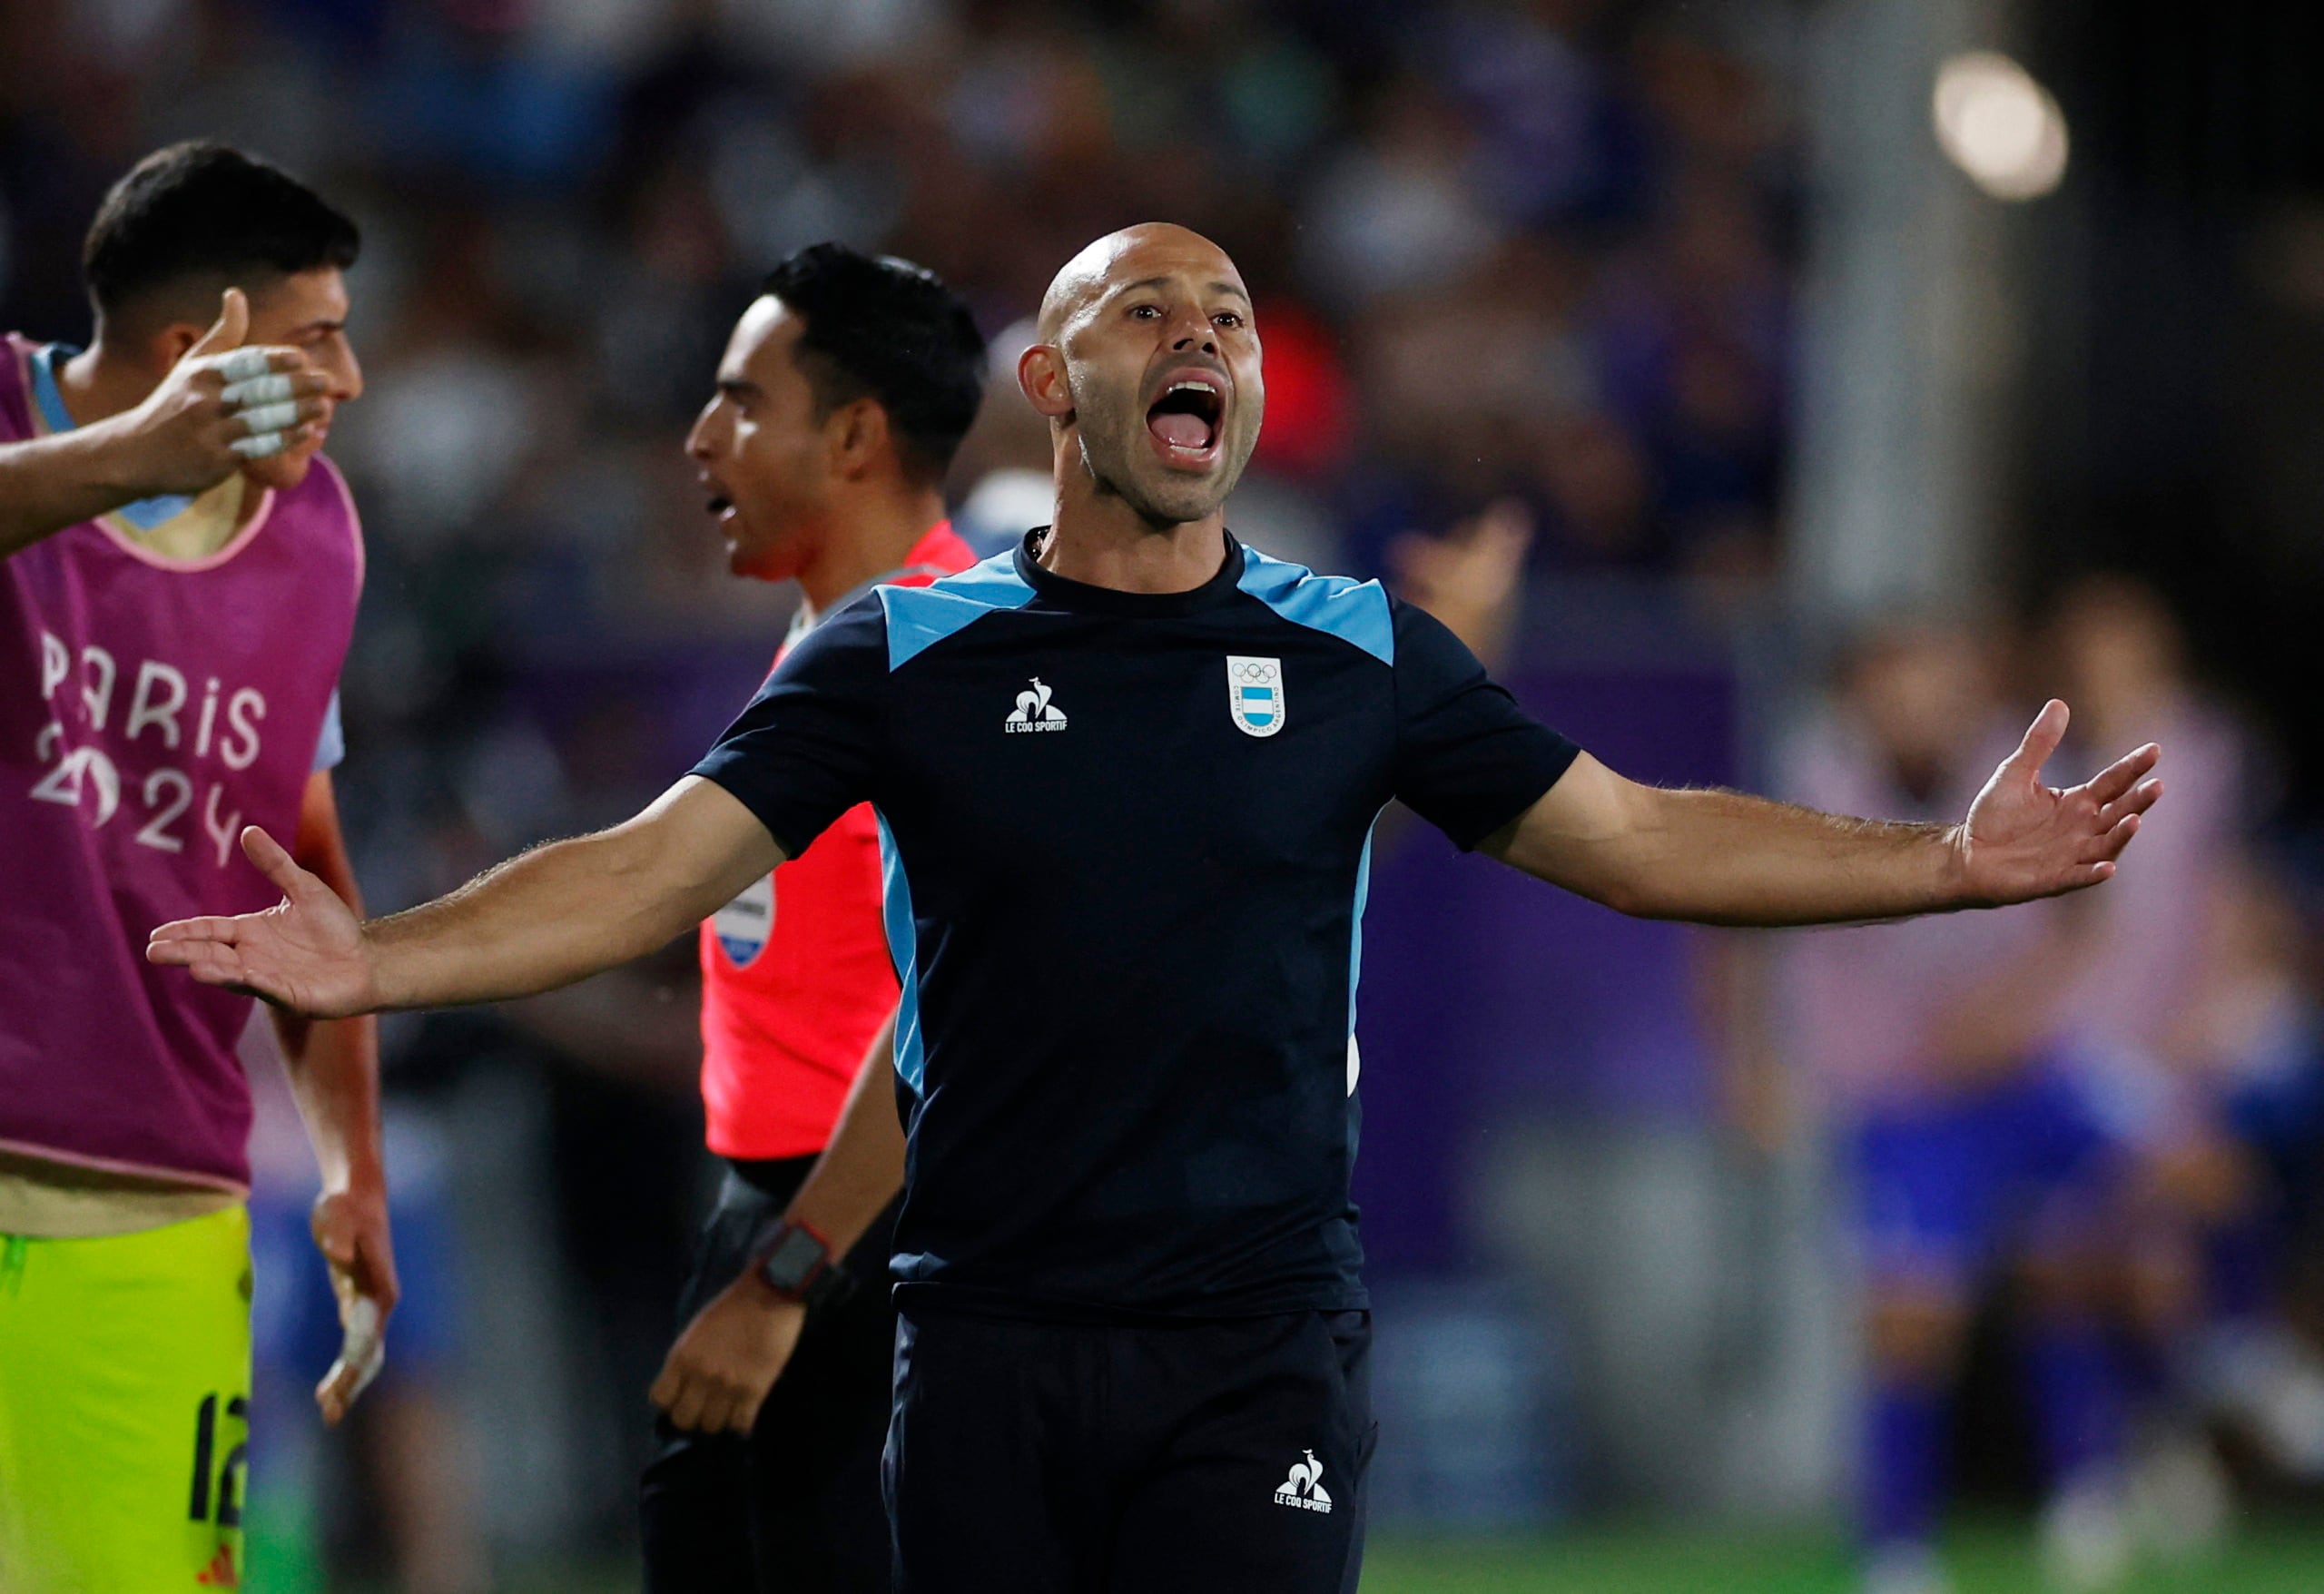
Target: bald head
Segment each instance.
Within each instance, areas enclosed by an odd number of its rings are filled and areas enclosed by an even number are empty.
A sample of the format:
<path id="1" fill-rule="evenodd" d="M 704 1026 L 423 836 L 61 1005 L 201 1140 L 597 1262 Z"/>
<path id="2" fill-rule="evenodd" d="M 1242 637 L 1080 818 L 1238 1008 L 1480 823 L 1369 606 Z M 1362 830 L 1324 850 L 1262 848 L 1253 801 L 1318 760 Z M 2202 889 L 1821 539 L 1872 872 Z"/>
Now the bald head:
<path id="1" fill-rule="evenodd" d="M 1252 453 L 1265 408 L 1260 349 L 1247 291 L 1229 258 L 1215 243 L 1183 227 L 1151 222 L 1110 234 L 1084 248 L 1058 273 L 1043 300 L 1036 341 L 1019 359 L 1019 388 L 1052 428 L 1062 517 L 1077 494 L 1125 506 L 1149 527 L 1171 526 L 1216 517 Z"/>
<path id="2" fill-rule="evenodd" d="M 1248 300 L 1239 274 L 1224 250 L 1199 233 L 1174 223 L 1150 221 L 1120 230 L 1089 243 L 1060 269 L 1045 293 L 1037 324 L 1040 340 L 1054 343 L 1079 313 L 1123 284 L 1193 269 Z"/>

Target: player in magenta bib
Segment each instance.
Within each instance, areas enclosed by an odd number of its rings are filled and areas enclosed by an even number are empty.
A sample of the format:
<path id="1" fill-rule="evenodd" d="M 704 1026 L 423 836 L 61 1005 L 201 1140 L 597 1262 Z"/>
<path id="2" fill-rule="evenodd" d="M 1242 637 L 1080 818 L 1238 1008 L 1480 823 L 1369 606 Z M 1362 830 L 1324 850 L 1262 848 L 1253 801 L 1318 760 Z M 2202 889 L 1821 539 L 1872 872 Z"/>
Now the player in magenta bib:
<path id="1" fill-rule="evenodd" d="M 360 528 L 344 481 L 319 453 L 336 407 L 360 395 L 341 275 L 359 248 L 354 224 L 286 174 L 219 145 L 187 144 L 149 156 L 112 190 L 92 229 L 86 261 L 97 335 L 87 351 L 8 335 L 0 349 L 0 878 L 9 882 L 0 936 L 0 1571 L 9 1590 L 228 1586 L 237 1579 L 249 1363 L 246 1138 L 252 1108 L 235 1045 L 252 1011 L 248 996 L 169 980 L 139 955 L 153 927 L 187 913 L 262 910 L 280 895 L 241 850 L 248 824 L 297 837 L 294 854 L 352 900 L 330 774 L 341 752 L 335 694 L 364 575 Z M 313 1223 L 350 1321 L 350 1353 L 317 1392 L 336 1421 L 375 1365 L 379 1325 L 396 1297 L 379 1148 L 376 1042 L 369 1020 L 281 1020 L 279 1029 L 325 1179 Z"/>

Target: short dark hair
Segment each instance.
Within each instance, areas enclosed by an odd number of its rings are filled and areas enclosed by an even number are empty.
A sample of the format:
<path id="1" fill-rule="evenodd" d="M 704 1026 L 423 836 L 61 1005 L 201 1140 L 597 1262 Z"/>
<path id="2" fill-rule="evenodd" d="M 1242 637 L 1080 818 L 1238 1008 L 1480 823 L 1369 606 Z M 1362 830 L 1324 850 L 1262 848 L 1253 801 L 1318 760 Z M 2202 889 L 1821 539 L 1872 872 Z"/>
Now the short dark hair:
<path id="1" fill-rule="evenodd" d="M 218 143 L 197 141 L 171 145 L 145 156 L 109 190 L 88 231 L 84 251 L 84 280 L 100 315 L 113 313 L 154 291 L 193 278 L 282 277 L 325 267 L 348 268 L 359 255 L 360 240 L 355 222 L 303 184 L 268 162 Z"/>
<path id="2" fill-rule="evenodd" d="M 905 470 L 921 482 L 940 480 L 978 412 L 986 377 L 985 342 L 966 303 L 933 273 L 901 258 L 871 256 L 833 241 L 802 249 L 779 263 L 762 287 L 804 322 L 795 358 L 812 387 L 821 415 L 868 396 L 883 407 Z"/>

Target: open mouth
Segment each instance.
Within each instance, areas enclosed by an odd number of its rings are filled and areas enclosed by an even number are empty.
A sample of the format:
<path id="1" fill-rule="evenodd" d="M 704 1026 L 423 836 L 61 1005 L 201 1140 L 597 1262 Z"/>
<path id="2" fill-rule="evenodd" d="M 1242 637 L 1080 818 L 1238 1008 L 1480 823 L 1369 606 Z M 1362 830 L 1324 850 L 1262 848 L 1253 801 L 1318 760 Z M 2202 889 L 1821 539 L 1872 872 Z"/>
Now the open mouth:
<path id="1" fill-rule="evenodd" d="M 1216 380 L 1199 374 L 1187 374 L 1171 380 L 1147 413 L 1147 425 L 1166 459 L 1199 464 L 1215 452 L 1225 401 L 1222 388 Z"/>

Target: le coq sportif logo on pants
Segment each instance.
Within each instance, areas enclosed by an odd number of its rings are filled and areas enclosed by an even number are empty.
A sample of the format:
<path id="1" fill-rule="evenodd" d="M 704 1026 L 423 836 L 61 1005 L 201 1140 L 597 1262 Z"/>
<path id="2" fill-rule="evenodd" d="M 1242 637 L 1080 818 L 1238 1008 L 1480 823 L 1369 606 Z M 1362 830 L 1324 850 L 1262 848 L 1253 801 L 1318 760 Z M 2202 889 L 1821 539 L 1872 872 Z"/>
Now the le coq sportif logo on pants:
<path id="1" fill-rule="evenodd" d="M 1320 1483 L 1324 1468 L 1312 1451 L 1303 1451 L 1304 1459 L 1293 1464 L 1285 1483 L 1276 1490 L 1274 1498 L 1276 1504 L 1329 1514 L 1333 1508 L 1332 1498 Z"/>

